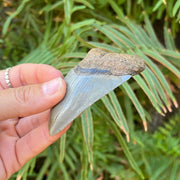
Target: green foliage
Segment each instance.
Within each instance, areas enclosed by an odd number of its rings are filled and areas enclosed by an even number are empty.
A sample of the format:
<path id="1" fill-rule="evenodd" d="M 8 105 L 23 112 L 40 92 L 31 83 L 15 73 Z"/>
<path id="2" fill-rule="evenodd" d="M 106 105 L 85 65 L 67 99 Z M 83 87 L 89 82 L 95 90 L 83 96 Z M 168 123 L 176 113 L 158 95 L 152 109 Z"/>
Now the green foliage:
<path id="1" fill-rule="evenodd" d="M 144 171 L 145 177 L 152 180 L 160 179 L 164 180 L 171 179 L 179 179 L 180 175 L 180 165 L 179 167 L 180 159 L 179 161 L 180 149 L 179 131 L 180 123 L 179 118 L 180 112 L 178 112 L 178 114 L 172 118 L 171 118 L 169 122 L 164 124 L 164 126 L 155 131 L 152 135 L 147 133 L 145 134 L 141 132 L 136 132 L 136 137 L 138 140 L 136 146 L 132 143 L 129 144 L 129 147 L 136 161 Z M 136 142 L 135 140 L 134 143 Z"/>
<path id="2" fill-rule="evenodd" d="M 172 112 L 172 106 L 178 107 L 176 99 L 172 91 L 172 83 L 177 89 L 180 77 L 180 54 L 177 48 L 174 40 L 179 31 L 180 11 L 180 6 L 179 1 L 171 0 L 157 0 L 149 1 L 137 0 L 133 1 L 117 0 L 102 1 L 88 0 L 66 0 L 56 1 L 52 0 L 32 1 L 26 0 L 20 1 L 4 1 L 0 7 L 4 23 L 0 22 L 0 29 L 3 33 L 0 37 L 0 69 L 22 63 L 43 63 L 52 65 L 61 71 L 64 75 L 82 59 L 90 48 L 99 47 L 110 51 L 122 53 L 135 54 L 140 55 L 145 61 L 147 66 L 145 71 L 139 75 L 135 76 L 130 80 L 103 98 L 84 112 L 75 122 L 67 133 L 61 137 L 60 141 L 50 147 L 40 155 L 27 163 L 12 179 L 17 176 L 20 179 L 36 178 L 39 180 L 47 176 L 47 179 L 58 179 L 73 180 L 86 179 L 90 180 L 99 178 L 110 179 L 143 179 L 144 177 L 150 179 L 166 179 L 166 177 L 172 180 L 180 177 L 179 171 L 179 149 L 178 130 L 175 134 L 173 129 L 177 129 L 178 118 L 173 119 L 166 124 L 152 135 L 138 130 L 143 128 L 147 131 L 147 121 L 153 121 L 149 112 L 151 106 L 163 116 L 169 111 Z M 163 22 L 164 44 L 160 42 L 153 26 L 159 20 Z M 34 170 L 38 164 L 38 160 L 42 160 L 44 165 L 38 170 Z M 126 143 L 125 138 L 130 142 Z M 132 142 L 136 142 L 135 146 Z"/>
<path id="3" fill-rule="evenodd" d="M 180 139 L 176 137 L 179 137 L 179 117 L 177 114 L 176 116 L 167 123 L 166 122 L 163 126 L 165 127 L 159 127 L 159 131 L 155 132 L 153 136 L 156 141 L 155 143 L 157 147 L 162 153 L 167 153 L 165 154 L 170 155 L 176 157 L 180 156 Z"/>

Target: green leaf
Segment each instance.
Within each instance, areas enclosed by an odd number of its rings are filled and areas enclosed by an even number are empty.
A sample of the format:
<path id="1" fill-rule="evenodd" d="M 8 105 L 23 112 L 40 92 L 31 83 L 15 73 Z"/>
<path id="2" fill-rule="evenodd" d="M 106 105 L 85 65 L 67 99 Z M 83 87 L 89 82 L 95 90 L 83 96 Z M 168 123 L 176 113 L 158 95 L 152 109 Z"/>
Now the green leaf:
<path id="1" fill-rule="evenodd" d="M 74 6 L 72 10 L 72 14 L 77 11 L 82 10 L 86 8 L 86 6 L 82 5 L 78 6 Z"/>
<path id="2" fill-rule="evenodd" d="M 75 162 L 78 162 L 79 160 L 79 156 L 78 158 L 75 152 L 72 148 L 67 148 L 67 152 L 72 160 Z"/>
<path id="3" fill-rule="evenodd" d="M 57 66 L 55 67 L 61 70 L 67 70 L 64 68 L 68 68 L 69 70 L 74 67 L 79 63 L 77 62 L 59 62 L 61 63 L 54 64 L 52 65 Z"/>
<path id="4" fill-rule="evenodd" d="M 82 43 L 82 45 L 91 49 L 92 48 L 94 48 L 94 46 L 90 44 L 78 35 L 76 33 L 75 35 L 76 39 L 80 42 Z"/>
<path id="5" fill-rule="evenodd" d="M 88 173 L 88 160 L 87 155 L 88 157 L 87 152 L 87 150 L 85 146 L 85 144 L 83 141 L 83 146 L 81 156 L 81 162 L 82 166 L 81 171 L 81 179 L 79 180 L 87 180 L 87 179 L 88 175 L 87 177 Z"/>
<path id="6" fill-rule="evenodd" d="M 159 50 L 160 54 L 164 56 L 168 56 L 172 58 L 176 58 L 174 59 L 172 59 L 171 62 L 176 61 L 177 61 L 178 64 L 180 60 L 180 53 L 177 52 L 172 50 L 162 49 L 164 50 Z"/>
<path id="7" fill-rule="evenodd" d="M 4 24 L 2 32 L 2 33 L 4 37 L 6 33 L 7 33 L 9 25 L 10 25 L 12 19 L 20 13 L 23 9 L 26 4 L 27 3 L 31 0 L 23 0 L 19 6 L 18 7 L 16 11 L 14 12 L 9 16 Z"/>
<path id="8" fill-rule="evenodd" d="M 48 4 L 42 8 L 39 12 L 39 14 L 42 14 L 44 12 L 48 12 L 53 10 L 57 8 L 60 8 L 58 7 L 63 5 L 63 1 L 59 1 L 55 3 L 51 5 L 52 4 Z"/>
<path id="9" fill-rule="evenodd" d="M 31 159 L 30 162 L 30 167 L 29 174 L 32 174 L 34 169 L 36 165 L 36 157 L 35 157 Z"/>
<path id="10" fill-rule="evenodd" d="M 143 122 L 145 130 L 147 130 L 146 122 L 146 118 L 144 110 L 142 106 L 136 96 L 131 88 L 127 82 L 126 82 L 122 84 L 121 88 L 123 88 L 123 89 L 129 97 L 134 105 L 140 116 Z"/>
<path id="11" fill-rule="evenodd" d="M 64 179 L 65 180 L 69 180 L 70 179 L 69 174 L 69 172 L 67 170 L 65 165 L 63 164 L 59 164 L 61 163 L 58 164 L 62 172 Z"/>
<path id="12" fill-rule="evenodd" d="M 93 124 L 93 120 L 90 107 L 88 108 L 82 113 L 81 117 L 82 127 L 84 139 L 85 140 L 89 159 L 89 163 L 91 164 L 92 167 L 93 161 L 93 145 L 94 135 Z"/>
<path id="13" fill-rule="evenodd" d="M 22 63 L 41 63 L 50 64 L 54 59 L 55 58 L 51 51 L 49 51 L 49 49 L 45 47 L 40 47 L 30 53 L 23 59 L 21 60 L 19 64 Z"/>
<path id="14" fill-rule="evenodd" d="M 167 99 L 166 95 L 160 83 L 156 77 L 150 70 L 147 66 L 146 68 L 146 72 L 147 70 L 148 76 L 146 77 L 151 77 L 152 80 L 155 86 L 158 93 L 163 101 L 170 112 L 172 111 L 170 106 L 171 106 L 168 100 Z M 165 110 L 164 111 L 165 113 Z"/>
<path id="15" fill-rule="evenodd" d="M 175 50 L 175 46 L 174 41 L 172 36 L 171 31 L 170 29 L 167 29 L 167 27 L 164 27 L 164 38 L 166 47 L 171 50 Z"/>
<path id="16" fill-rule="evenodd" d="M 104 27 L 97 24 L 93 25 L 100 31 L 103 33 L 116 44 L 120 47 L 118 48 L 124 49 L 128 49 L 126 47 L 122 42 L 121 40 L 120 42 L 120 40 L 116 35 L 105 28 Z"/>
<path id="17" fill-rule="evenodd" d="M 172 14 L 174 5 L 174 1 L 167 1 L 168 3 L 166 7 L 167 11 L 166 9 L 168 15 L 171 17 L 172 17 Z"/>
<path id="18" fill-rule="evenodd" d="M 180 8 L 180 1 L 178 0 L 177 0 L 173 8 L 173 10 L 172 15 L 175 16 L 177 12 Z"/>
<path id="19" fill-rule="evenodd" d="M 155 46 L 155 47 L 159 48 L 163 48 L 163 47 L 158 40 L 158 39 L 154 31 L 149 19 L 147 15 L 145 13 L 145 21 L 146 25 L 145 26 L 146 30 L 151 38 Z"/>
<path id="20" fill-rule="evenodd" d="M 89 19 L 87 20 L 81 21 L 72 25 L 71 27 L 71 31 L 73 31 L 77 29 L 82 28 L 84 26 L 89 26 L 94 24 L 95 20 L 93 19 Z"/>
<path id="21" fill-rule="evenodd" d="M 156 4 L 155 5 L 152 10 L 153 12 L 157 10 L 163 3 L 163 0 L 158 0 Z"/>
<path id="22" fill-rule="evenodd" d="M 63 163 L 65 155 L 66 139 L 66 133 L 65 133 L 61 136 L 60 141 L 60 154 L 59 159 L 60 157 L 60 163 Z"/>
<path id="23" fill-rule="evenodd" d="M 135 126 L 135 125 L 133 121 L 134 120 L 134 116 L 132 104 L 131 99 L 127 96 L 126 95 L 122 98 L 124 98 L 124 103 L 125 107 L 124 107 L 126 112 L 126 116 L 128 120 L 128 127 L 131 134 L 131 136 L 134 130 Z"/>
<path id="24" fill-rule="evenodd" d="M 153 58 L 153 59 L 157 61 L 163 65 L 173 73 L 180 79 L 180 71 L 173 65 L 162 56 L 155 50 L 151 51 L 153 50 L 144 49 L 143 51 L 149 56 Z"/>
<path id="25" fill-rule="evenodd" d="M 42 180 L 46 171 L 47 171 L 51 163 L 51 159 L 50 158 L 46 158 L 45 162 L 43 164 L 39 173 L 38 174 L 37 178 L 35 179 L 39 180 Z"/>
<path id="26" fill-rule="evenodd" d="M 17 175 L 17 178 L 21 179 L 23 176 L 23 180 L 26 180 L 27 178 L 29 168 L 31 168 L 31 166 L 32 162 L 34 166 L 34 157 L 33 159 L 27 162 L 19 171 Z"/>
<path id="27" fill-rule="evenodd" d="M 157 100 L 150 90 L 149 89 L 148 87 L 142 78 L 138 75 L 137 75 L 133 77 L 137 82 L 142 89 L 145 93 L 151 102 L 152 104 L 159 113 L 163 115 L 163 113 L 162 113 L 160 108 L 159 107 L 158 101 Z"/>
<path id="28" fill-rule="evenodd" d="M 115 47 L 114 46 L 103 43 L 95 42 L 88 42 L 89 44 L 95 47 L 97 47 L 107 50 L 114 52 L 115 52 L 119 53 L 120 49 Z"/>
<path id="29" fill-rule="evenodd" d="M 50 35 L 52 27 L 52 14 L 51 12 L 46 21 L 47 26 L 46 29 L 44 36 L 44 41 L 41 43 L 44 44 L 45 47 L 46 45 L 47 44 L 50 37 Z"/>
<path id="30" fill-rule="evenodd" d="M 157 82 L 155 80 L 154 82 L 151 76 L 146 69 L 145 71 L 144 71 L 141 73 L 146 81 L 149 87 L 151 92 L 152 92 L 152 94 L 155 98 L 157 101 L 159 106 L 163 109 L 164 113 L 165 113 L 167 112 L 165 107 L 162 102 L 162 101 L 159 96 L 158 91 L 156 88 L 158 85 L 154 84 Z"/>
<path id="31" fill-rule="evenodd" d="M 145 31 L 141 26 L 137 26 L 137 31 L 136 32 L 138 33 L 138 37 L 141 39 L 143 39 L 143 44 L 147 46 L 146 47 L 150 48 L 153 47 L 154 47 L 154 45 L 151 39 Z"/>
<path id="32" fill-rule="evenodd" d="M 108 1 L 114 11 L 116 12 L 120 19 L 123 18 L 124 18 L 124 14 L 122 8 L 119 7 L 114 0 L 110 0 Z"/>
<path id="33" fill-rule="evenodd" d="M 47 180 L 52 180 L 54 177 L 55 172 L 56 173 L 58 166 L 58 162 L 54 162 L 52 165 L 52 166 L 48 173 Z"/>
<path id="34" fill-rule="evenodd" d="M 179 21 L 180 19 L 180 11 L 178 12 L 177 21 Z"/>
<path id="35" fill-rule="evenodd" d="M 103 102 L 105 106 L 111 115 L 113 119 L 119 127 L 121 130 L 122 128 L 122 131 L 126 134 L 127 140 L 129 140 L 129 136 L 128 132 L 123 125 L 123 124 L 122 120 L 118 116 L 108 97 L 106 96 L 102 97 L 101 99 Z"/>
<path id="36" fill-rule="evenodd" d="M 72 0 L 64 0 L 64 6 L 65 16 L 66 22 L 69 26 L 71 21 L 72 7 L 73 9 L 72 4 L 73 4 Z"/>
<path id="37" fill-rule="evenodd" d="M 168 180 L 172 180 L 176 179 L 177 176 L 175 175 L 178 173 L 179 163 L 175 161 L 171 171 L 170 179 Z"/>
<path id="38" fill-rule="evenodd" d="M 71 170 L 74 171 L 76 170 L 76 166 L 73 161 L 71 157 L 70 157 L 68 153 L 66 153 L 65 158 L 65 160 L 64 160 L 68 165 Z"/>
<path id="39" fill-rule="evenodd" d="M 70 52 L 68 53 L 67 53 L 61 56 L 61 59 L 66 58 L 85 58 L 85 57 L 87 53 L 81 52 Z M 66 62 L 65 61 L 65 63 L 66 63 Z M 67 63 L 68 63 L 68 62 L 67 61 Z"/>
<path id="40" fill-rule="evenodd" d="M 83 4 L 91 9 L 94 9 L 93 5 L 88 2 L 89 1 L 83 0 L 74 0 L 75 2 Z"/>
<path id="41" fill-rule="evenodd" d="M 149 39 L 149 40 L 147 43 L 144 39 L 144 36 L 142 34 L 139 30 L 137 25 L 129 20 L 127 17 L 123 22 L 125 23 L 128 28 L 128 29 L 124 27 L 119 26 L 121 27 L 119 27 L 120 31 L 121 31 L 128 36 L 131 41 L 135 43 L 137 48 L 143 46 L 147 45 L 148 47 L 152 44 L 154 43 Z"/>
<path id="42" fill-rule="evenodd" d="M 127 140 L 129 143 L 129 129 L 127 123 L 127 121 L 122 110 L 117 98 L 114 92 L 115 91 L 112 91 L 108 94 L 110 98 L 114 108 L 119 120 L 121 121 L 122 127 L 120 128 L 123 128 L 125 133 L 126 133 Z"/>
<path id="43" fill-rule="evenodd" d="M 107 25 L 103 26 L 109 31 L 111 32 L 116 36 L 117 36 L 118 39 L 126 46 L 128 47 L 126 48 L 135 48 L 134 42 L 133 44 L 127 37 L 126 37 L 121 33 Z"/>

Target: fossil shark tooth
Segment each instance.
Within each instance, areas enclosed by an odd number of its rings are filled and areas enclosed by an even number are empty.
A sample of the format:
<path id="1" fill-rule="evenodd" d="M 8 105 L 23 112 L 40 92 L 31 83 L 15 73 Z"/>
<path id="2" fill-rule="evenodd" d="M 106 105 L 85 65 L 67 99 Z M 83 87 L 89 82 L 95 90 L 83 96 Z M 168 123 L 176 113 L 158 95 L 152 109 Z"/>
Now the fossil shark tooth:
<path id="1" fill-rule="evenodd" d="M 71 69 L 65 78 L 65 81 L 67 85 L 67 91 L 65 96 L 63 100 L 52 108 L 49 123 L 49 127 L 50 135 L 55 135 L 63 129 L 80 114 L 88 107 L 105 95 L 126 81 L 134 75 L 139 73 L 145 69 L 145 65 L 143 60 L 139 56 L 127 55 L 128 54 L 111 53 L 98 48 L 93 48 L 95 49 L 90 50 L 87 55 L 75 68 Z"/>

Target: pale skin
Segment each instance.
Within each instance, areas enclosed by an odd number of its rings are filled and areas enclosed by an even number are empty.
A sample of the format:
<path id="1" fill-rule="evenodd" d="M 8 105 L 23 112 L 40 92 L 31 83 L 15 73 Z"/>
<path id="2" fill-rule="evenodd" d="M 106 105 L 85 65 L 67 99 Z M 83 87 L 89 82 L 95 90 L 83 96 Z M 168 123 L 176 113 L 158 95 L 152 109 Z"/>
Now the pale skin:
<path id="1" fill-rule="evenodd" d="M 53 106 L 63 99 L 66 91 L 66 85 L 60 72 L 51 66 L 46 65 L 42 64 L 24 64 L 13 67 L 10 71 L 9 76 L 13 88 L 8 88 L 4 76 L 5 70 L 0 71 L 0 179 L 4 180 L 8 179 L 11 175 L 17 171 L 29 160 L 41 152 L 51 144 L 56 141 L 59 137 L 63 135 L 70 125 L 69 125 L 63 130 L 55 136 L 50 136 L 48 129 L 48 122 L 50 110 Z"/>

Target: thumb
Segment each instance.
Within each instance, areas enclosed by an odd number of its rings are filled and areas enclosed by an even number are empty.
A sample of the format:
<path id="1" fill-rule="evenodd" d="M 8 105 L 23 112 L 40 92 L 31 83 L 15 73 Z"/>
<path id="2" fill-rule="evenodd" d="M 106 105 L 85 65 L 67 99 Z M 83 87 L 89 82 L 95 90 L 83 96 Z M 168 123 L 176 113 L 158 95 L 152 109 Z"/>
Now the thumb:
<path id="1" fill-rule="evenodd" d="M 65 81 L 61 78 L 57 78 L 50 81 L 43 83 L 44 84 L 29 85 L 16 88 L 12 88 L 3 90 L 0 91 L 0 120 L 5 120 L 11 118 L 19 117 L 23 117 L 34 114 L 39 113 L 46 110 L 50 108 L 59 102 L 64 97 L 66 90 L 66 86 Z"/>

